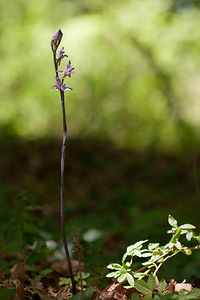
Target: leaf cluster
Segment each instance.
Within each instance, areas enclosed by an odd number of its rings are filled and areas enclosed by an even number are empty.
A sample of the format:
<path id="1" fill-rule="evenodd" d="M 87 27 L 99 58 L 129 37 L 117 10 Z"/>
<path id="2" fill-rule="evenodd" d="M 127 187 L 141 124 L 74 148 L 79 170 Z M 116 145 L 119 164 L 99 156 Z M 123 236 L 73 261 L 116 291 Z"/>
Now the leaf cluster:
<path id="1" fill-rule="evenodd" d="M 196 227 L 190 224 L 186 224 L 179 226 L 176 220 L 169 214 L 168 221 L 169 225 L 173 228 L 167 232 L 172 234 L 172 237 L 166 245 L 162 246 L 158 243 L 149 243 L 147 248 L 143 248 L 144 245 L 148 240 L 139 241 L 132 245 L 127 247 L 126 251 L 122 258 L 122 264 L 113 263 L 108 265 L 107 268 L 113 270 L 105 276 L 112 277 L 118 281 L 121 284 L 127 281 L 129 285 L 128 284 L 127 288 L 134 287 L 139 282 L 134 280 L 140 280 L 145 277 L 149 276 L 152 271 L 154 277 L 160 268 L 166 260 L 181 252 L 187 255 L 191 255 L 193 250 L 200 248 L 200 246 L 198 245 L 192 248 L 183 245 L 180 240 L 180 237 L 185 235 L 186 239 L 190 242 L 192 238 L 193 239 L 198 242 L 200 242 L 200 235 L 197 235 L 194 230 Z M 145 259 L 145 261 L 141 262 L 141 266 L 140 269 L 135 270 L 131 267 L 136 257 L 141 259 Z M 129 261 L 126 260 L 130 257 Z"/>
<path id="2" fill-rule="evenodd" d="M 139 280 L 135 282 L 135 287 L 138 292 L 143 293 L 144 293 L 144 297 L 143 298 L 144 300 L 153 299 L 175 299 L 180 300 L 193 299 L 197 299 L 200 294 L 200 289 L 192 289 L 192 290 L 188 292 L 184 289 L 183 289 L 177 294 L 170 293 L 164 294 L 163 293 L 165 289 L 167 284 L 165 280 L 163 278 L 160 282 L 156 288 L 156 282 L 155 278 L 152 273 L 148 278 L 147 283 L 143 280 Z M 132 300 L 138 300 L 140 299 L 138 294 L 137 293 L 133 293 L 131 299 Z"/>

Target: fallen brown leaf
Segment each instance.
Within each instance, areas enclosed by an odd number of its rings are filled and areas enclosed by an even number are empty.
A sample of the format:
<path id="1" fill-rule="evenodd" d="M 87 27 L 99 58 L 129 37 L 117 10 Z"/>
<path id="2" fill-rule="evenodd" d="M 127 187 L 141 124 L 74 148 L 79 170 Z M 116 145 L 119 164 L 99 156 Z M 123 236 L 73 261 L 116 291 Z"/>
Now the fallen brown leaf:
<path id="1" fill-rule="evenodd" d="M 52 263 L 50 268 L 54 271 L 62 275 L 66 276 L 70 276 L 70 275 L 67 262 L 65 258 L 64 260 L 57 262 Z M 79 266 L 79 262 L 74 260 L 73 259 L 72 264 L 73 272 L 76 273 L 77 273 Z"/>
<path id="2" fill-rule="evenodd" d="M 163 292 L 164 296 L 165 295 L 169 293 L 174 293 L 175 289 L 176 281 L 173 279 L 171 279 L 167 285 L 164 291 Z"/>
<path id="3" fill-rule="evenodd" d="M 25 280 L 26 275 L 25 272 L 25 267 L 23 262 L 19 262 L 17 263 L 11 268 L 10 273 L 10 277 L 12 280 L 16 280 L 17 279 L 21 281 L 23 283 Z"/>
<path id="4" fill-rule="evenodd" d="M 71 290 L 70 287 L 66 286 L 67 287 L 60 288 L 57 294 L 57 295 L 56 299 L 59 300 L 65 300 L 70 299 L 73 295 Z"/>
<path id="5" fill-rule="evenodd" d="M 13 281 L 15 285 L 16 289 L 16 296 L 21 300 L 25 300 L 26 297 L 24 287 L 22 283 L 19 279 L 17 279 Z"/>
<path id="6" fill-rule="evenodd" d="M 45 300 L 49 300 L 56 299 L 51 297 L 52 296 L 46 295 L 48 294 L 44 291 L 34 287 L 26 287 L 25 290 L 27 296 L 36 297 L 37 295 L 38 299 Z"/>
<path id="7" fill-rule="evenodd" d="M 137 290 L 133 289 L 132 291 L 127 291 L 129 290 L 125 288 L 121 285 L 111 284 L 113 285 L 111 285 L 107 287 L 101 292 L 96 288 L 95 289 L 92 298 L 94 300 L 122 300 L 129 299 L 130 296 L 132 292 Z M 128 295 L 129 293 L 130 295 Z"/>
<path id="8" fill-rule="evenodd" d="M 30 279 L 30 285 L 41 290 L 44 289 L 43 283 L 34 279 Z"/>
<path id="9" fill-rule="evenodd" d="M 192 285 L 187 283 L 177 283 L 175 286 L 175 293 L 179 294 L 178 293 L 180 292 L 180 290 L 184 289 L 188 292 L 192 290 Z"/>

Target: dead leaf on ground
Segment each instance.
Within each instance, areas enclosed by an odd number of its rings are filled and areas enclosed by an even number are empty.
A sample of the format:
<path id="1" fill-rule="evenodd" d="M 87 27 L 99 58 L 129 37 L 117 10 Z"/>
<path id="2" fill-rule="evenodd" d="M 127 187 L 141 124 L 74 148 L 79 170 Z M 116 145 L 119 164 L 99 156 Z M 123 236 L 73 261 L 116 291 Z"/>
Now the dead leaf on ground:
<path id="1" fill-rule="evenodd" d="M 65 286 L 67 287 L 64 287 L 60 289 L 59 290 L 57 294 L 57 295 L 56 299 L 59 300 L 65 300 L 70 299 L 73 295 L 71 290 L 69 286 Z"/>
<path id="2" fill-rule="evenodd" d="M 30 279 L 30 285 L 36 288 L 41 290 L 45 288 L 44 287 L 43 283 L 34 279 Z"/>
<path id="3" fill-rule="evenodd" d="M 34 287 L 27 287 L 25 288 L 26 294 L 27 296 L 36 297 L 37 295 L 38 299 L 45 300 L 54 300 L 55 298 L 50 297 L 52 296 L 47 295 L 46 291 L 44 291 Z"/>
<path id="4" fill-rule="evenodd" d="M 137 292 L 136 289 L 127 289 L 120 285 L 113 284 L 109 286 L 101 292 L 96 288 L 95 288 L 92 299 L 95 300 L 107 300 L 112 299 L 121 300 L 130 299 L 131 295 L 133 292 Z"/>
<path id="5" fill-rule="evenodd" d="M 0 283 L 0 288 L 13 289 L 15 289 L 15 284 L 13 280 L 6 280 Z"/>
<path id="6" fill-rule="evenodd" d="M 19 279 L 14 279 L 16 280 L 5 280 L 4 282 L 0 283 L 0 289 L 3 288 L 14 290 L 16 290 L 16 294 L 12 297 L 12 300 L 25 300 L 25 292 L 24 287 L 22 283 Z"/>
<path id="7" fill-rule="evenodd" d="M 163 292 L 164 296 L 165 295 L 169 293 L 174 293 L 175 289 L 176 281 L 173 279 L 171 279 L 167 285 L 164 291 Z"/>
<path id="8" fill-rule="evenodd" d="M 25 280 L 26 275 L 25 272 L 25 267 L 23 262 L 19 262 L 15 264 L 10 271 L 10 277 L 12 280 L 16 280 L 17 279 L 21 281 L 23 283 Z"/>
<path id="9" fill-rule="evenodd" d="M 56 299 L 58 291 L 54 288 L 52 287 L 48 287 L 47 291 L 48 289 L 48 293 L 51 297 Z"/>
<path id="10" fill-rule="evenodd" d="M 63 260 L 58 262 L 55 262 L 51 264 L 51 269 L 56 272 L 65 276 L 70 276 L 68 266 L 66 259 Z M 76 273 L 77 273 L 78 270 L 80 266 L 79 267 L 79 262 L 74 260 L 73 259 L 72 264 L 73 272 Z"/>
<path id="11" fill-rule="evenodd" d="M 18 299 L 23 300 L 27 299 L 26 298 L 24 287 L 22 283 L 19 279 L 17 279 L 13 281 L 15 285 L 16 289 L 16 300 L 18 296 Z"/>
<path id="12" fill-rule="evenodd" d="M 177 294 L 183 289 L 184 289 L 188 292 L 192 290 L 192 285 L 188 283 L 177 283 L 175 286 L 175 293 L 177 293 Z"/>

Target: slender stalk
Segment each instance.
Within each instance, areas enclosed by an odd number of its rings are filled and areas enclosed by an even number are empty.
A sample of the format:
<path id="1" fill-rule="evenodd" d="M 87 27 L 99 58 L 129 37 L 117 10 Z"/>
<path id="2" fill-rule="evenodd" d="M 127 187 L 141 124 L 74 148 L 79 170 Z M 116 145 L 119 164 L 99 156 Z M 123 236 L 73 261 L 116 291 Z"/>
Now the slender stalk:
<path id="1" fill-rule="evenodd" d="M 136 273 L 138 273 L 144 270 L 149 267 L 149 265 L 155 264 L 156 262 L 167 255 L 171 252 L 173 251 L 171 249 L 169 252 L 165 253 L 164 254 L 160 256 L 152 262 L 145 266 L 136 271 Z"/>
<path id="2" fill-rule="evenodd" d="M 162 265 L 163 265 L 165 261 L 172 257 L 180 252 L 180 251 L 177 252 L 172 254 L 172 255 L 165 257 L 165 258 L 156 268 L 153 274 L 155 276 L 158 271 Z"/>
<path id="3" fill-rule="evenodd" d="M 60 212 L 61 222 L 62 238 L 68 266 L 69 271 L 72 284 L 72 292 L 74 296 L 76 293 L 76 285 L 73 273 L 72 265 L 70 256 L 69 251 L 68 243 L 67 242 L 65 229 L 64 208 L 64 179 L 65 159 L 66 146 L 67 138 L 67 125 L 66 121 L 65 104 L 64 91 L 60 90 L 61 102 L 62 106 L 63 126 L 63 139 L 61 153 L 61 175 L 60 196 Z M 53 53 L 53 57 L 55 70 L 56 71 L 58 67 L 57 65 L 56 58 L 56 53 L 57 52 L 52 49 Z"/>

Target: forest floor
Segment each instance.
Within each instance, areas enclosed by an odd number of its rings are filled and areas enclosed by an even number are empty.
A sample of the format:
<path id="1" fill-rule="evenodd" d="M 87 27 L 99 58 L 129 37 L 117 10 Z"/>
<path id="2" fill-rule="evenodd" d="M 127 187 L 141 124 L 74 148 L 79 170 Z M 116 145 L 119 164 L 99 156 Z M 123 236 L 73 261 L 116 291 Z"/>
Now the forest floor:
<path id="1" fill-rule="evenodd" d="M 199 214 L 200 204 L 200 154 L 190 155 L 183 153 L 179 155 L 168 155 L 155 152 L 138 153 L 127 150 L 118 149 L 112 146 L 88 141 L 70 140 L 67 146 L 65 177 L 65 210 L 67 235 L 71 243 L 75 238 L 75 242 L 82 250 L 82 262 L 78 263 L 78 255 L 74 252 L 73 263 L 74 268 L 81 269 L 90 274 L 87 283 L 100 289 L 107 287 L 110 282 L 105 276 L 107 272 L 106 266 L 112 262 L 119 262 L 127 246 L 141 240 L 147 239 L 151 242 L 159 242 L 164 245 L 168 240 L 167 232 L 168 228 L 167 219 L 169 214 L 176 218 L 180 224 L 187 223 L 193 224 L 199 228 L 200 224 Z M 1 287 L 7 288 L 4 283 L 7 279 L 7 285 L 12 284 L 11 280 L 19 280 L 17 289 L 22 291 L 22 299 L 28 299 L 20 282 L 29 282 L 26 287 L 32 299 L 55 299 L 65 299 L 63 295 L 69 292 L 63 287 L 55 290 L 58 285 L 60 278 L 67 275 L 63 261 L 59 220 L 60 205 L 59 200 L 60 172 L 60 141 L 39 141 L 27 142 L 21 140 L 14 142 L 5 142 L 0 145 L 0 222 L 1 228 L 0 273 Z M 29 228 L 27 224 L 27 210 L 23 215 L 25 219 L 24 235 L 13 243 L 13 234 L 16 238 L 19 230 L 12 216 L 24 210 L 23 201 L 27 202 L 27 195 L 31 195 L 39 208 L 35 207 L 33 222 L 42 221 L 39 228 L 41 236 L 48 241 L 55 242 L 60 251 L 56 255 L 56 262 L 42 251 L 34 257 L 30 256 L 28 247 L 19 253 L 20 246 L 26 247 L 38 233 L 35 227 Z M 200 253 L 197 252 L 188 258 L 181 254 L 167 263 L 158 276 L 167 280 L 174 278 L 180 282 L 185 279 L 199 287 L 200 269 Z M 48 288 L 53 286 L 48 295 L 39 294 L 43 290 Z M 11 235 L 5 234 L 5 230 L 9 231 L 12 226 Z M 25 190 L 29 192 L 20 195 L 16 196 Z M 27 255 L 25 265 L 23 256 Z M 15 204 L 21 202 L 22 206 Z"/>

